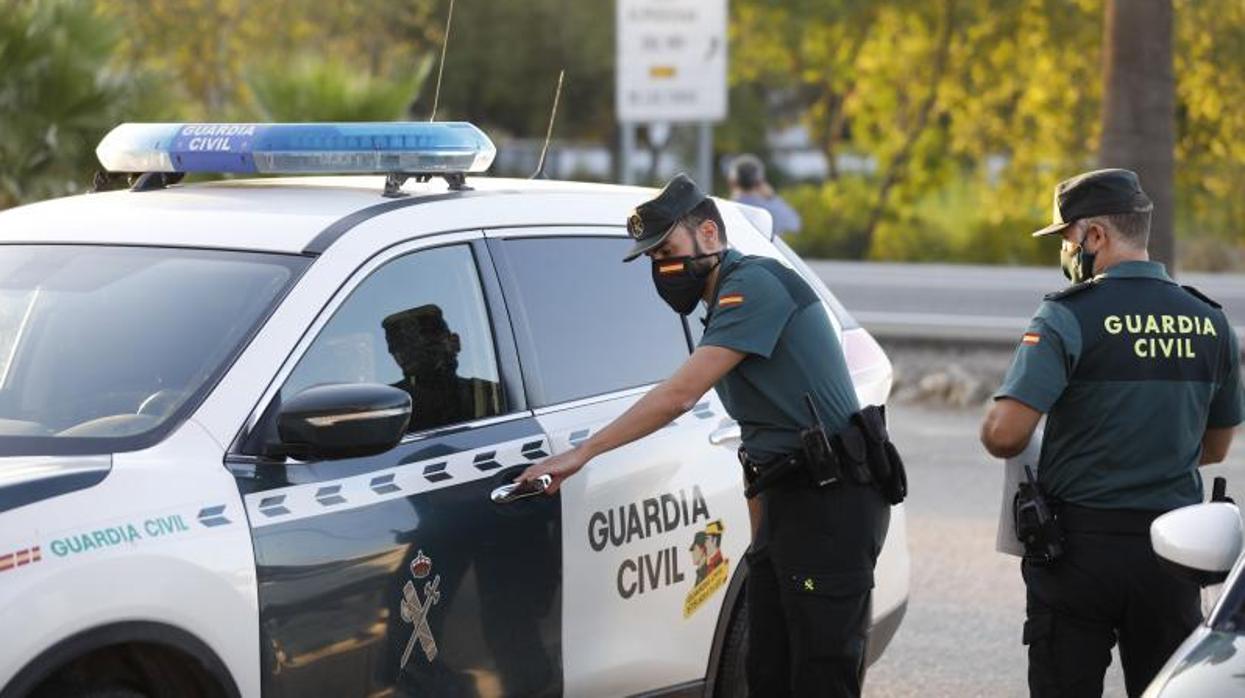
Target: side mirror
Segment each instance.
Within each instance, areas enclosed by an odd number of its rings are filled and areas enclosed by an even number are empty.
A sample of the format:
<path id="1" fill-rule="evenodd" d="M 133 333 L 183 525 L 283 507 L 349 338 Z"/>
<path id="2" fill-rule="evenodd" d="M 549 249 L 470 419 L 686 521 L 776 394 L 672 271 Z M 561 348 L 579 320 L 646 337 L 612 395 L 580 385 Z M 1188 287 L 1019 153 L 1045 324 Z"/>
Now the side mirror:
<path id="1" fill-rule="evenodd" d="M 1224 582 L 1241 553 L 1244 537 L 1240 511 L 1234 503 L 1211 502 L 1176 509 L 1157 518 L 1151 525 L 1151 540 L 1154 551 L 1163 562 L 1178 573 L 1205 586 Z"/>
<path id="2" fill-rule="evenodd" d="M 337 459 L 375 455 L 396 447 L 405 433 L 411 416 L 412 402 L 408 393 L 395 387 L 377 384 L 329 384 L 307 388 L 282 405 L 277 415 L 277 429 L 280 441 L 272 454 L 305 459 Z"/>

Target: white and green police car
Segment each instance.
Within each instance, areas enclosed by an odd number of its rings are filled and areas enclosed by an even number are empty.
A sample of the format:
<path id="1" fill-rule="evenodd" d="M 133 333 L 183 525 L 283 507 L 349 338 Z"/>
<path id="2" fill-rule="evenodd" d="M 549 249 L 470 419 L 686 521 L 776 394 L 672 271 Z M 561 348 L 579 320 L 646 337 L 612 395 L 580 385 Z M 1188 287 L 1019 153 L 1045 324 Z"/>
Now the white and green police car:
<path id="1" fill-rule="evenodd" d="M 126 124 L 100 143 L 101 189 L 125 180 L 134 186 L 40 203 L 0 213 L 0 642 L 0 696 L 582 696 L 739 694 L 749 525 L 735 453 L 740 433 L 712 392 L 665 430 L 601 458 L 553 497 L 525 496 L 506 487 L 526 465 L 576 444 L 619 414 L 688 357 L 701 325 L 672 314 L 654 292 L 646 267 L 624 264 L 626 215 L 652 191 L 614 186 L 472 177 L 488 168 L 496 151 L 485 135 L 470 124 Z M 816 287 L 841 334 L 862 403 L 882 403 L 892 372 L 884 354 L 794 254 L 769 234 L 766 213 L 720 201 L 732 245 L 794 265 Z M 909 587 L 903 507 L 895 507 L 874 590 L 871 658 L 881 653 L 902 619 Z M 176 185 L 183 172 L 361 174 Z"/>

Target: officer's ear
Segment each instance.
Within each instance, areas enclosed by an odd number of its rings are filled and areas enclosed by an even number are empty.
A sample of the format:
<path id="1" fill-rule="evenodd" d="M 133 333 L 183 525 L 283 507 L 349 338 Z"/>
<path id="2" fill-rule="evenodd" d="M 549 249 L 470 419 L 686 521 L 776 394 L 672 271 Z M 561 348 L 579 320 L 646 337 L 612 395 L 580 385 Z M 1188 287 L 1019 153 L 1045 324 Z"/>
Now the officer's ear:
<path id="1" fill-rule="evenodd" d="M 1094 242 L 1094 252 L 1100 251 L 1110 243 L 1110 236 L 1106 228 L 1100 223 L 1096 221 L 1091 221 L 1086 224 L 1084 238 L 1087 249 L 1090 242 Z"/>
<path id="2" fill-rule="evenodd" d="M 697 226 L 695 233 L 696 237 L 702 248 L 707 247 L 712 247 L 718 244 L 720 240 L 719 232 L 716 222 L 711 219 L 707 218 Z"/>

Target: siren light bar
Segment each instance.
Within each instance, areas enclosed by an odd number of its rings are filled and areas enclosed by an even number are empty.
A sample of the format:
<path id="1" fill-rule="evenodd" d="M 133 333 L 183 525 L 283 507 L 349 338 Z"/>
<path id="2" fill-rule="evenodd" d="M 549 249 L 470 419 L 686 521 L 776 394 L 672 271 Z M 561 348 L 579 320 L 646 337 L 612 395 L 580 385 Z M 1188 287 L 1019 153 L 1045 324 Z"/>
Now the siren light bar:
<path id="1" fill-rule="evenodd" d="M 361 174 L 445 175 L 486 172 L 497 153 L 493 142 L 473 124 L 462 122 L 358 122 L 354 123 L 289 123 L 267 124 L 224 123 L 124 123 L 111 130 L 98 145 L 96 155 L 106 171 L 116 173 L 146 173 Z"/>

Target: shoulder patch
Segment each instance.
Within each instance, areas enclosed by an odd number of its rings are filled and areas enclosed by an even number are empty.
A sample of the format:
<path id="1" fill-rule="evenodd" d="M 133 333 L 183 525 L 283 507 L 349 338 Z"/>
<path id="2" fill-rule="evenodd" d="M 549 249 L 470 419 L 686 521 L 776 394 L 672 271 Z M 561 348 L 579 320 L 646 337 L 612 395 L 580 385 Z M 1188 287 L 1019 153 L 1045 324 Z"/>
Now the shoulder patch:
<path id="1" fill-rule="evenodd" d="M 720 297 L 717 304 L 720 307 L 728 307 L 743 304 L 745 299 L 744 295 L 740 293 L 734 293 L 730 294 L 727 294 Z"/>
<path id="2" fill-rule="evenodd" d="M 1071 285 L 1064 289 L 1046 294 L 1043 299 L 1050 301 L 1055 301 L 1063 299 L 1097 286 L 1099 277 L 1095 277 L 1077 284 Z"/>
<path id="3" fill-rule="evenodd" d="M 1205 295 L 1197 289 L 1191 286 L 1183 285 L 1182 288 L 1189 293 L 1199 299 L 1216 309 L 1221 309 L 1222 306 L 1219 303 Z"/>

